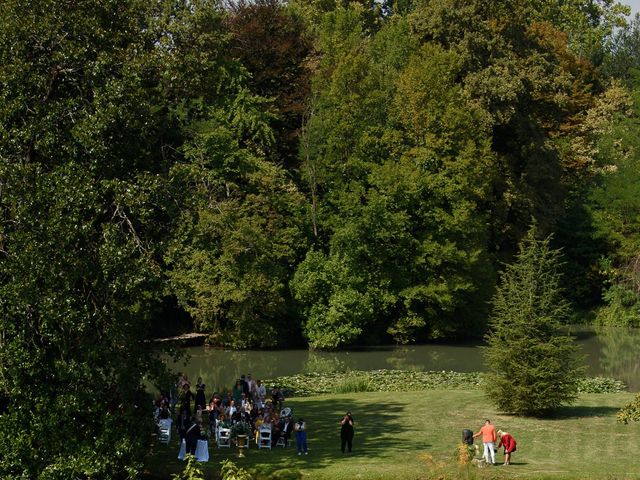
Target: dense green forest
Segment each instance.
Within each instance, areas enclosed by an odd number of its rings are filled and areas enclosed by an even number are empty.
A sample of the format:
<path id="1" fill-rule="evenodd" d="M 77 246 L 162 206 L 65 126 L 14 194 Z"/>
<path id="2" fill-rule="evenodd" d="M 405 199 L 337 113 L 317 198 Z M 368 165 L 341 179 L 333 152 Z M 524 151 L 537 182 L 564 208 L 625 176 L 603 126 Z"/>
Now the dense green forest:
<path id="1" fill-rule="evenodd" d="M 0 5 L 0 413 L 0 477 L 73 479 L 76 472 L 93 472 L 90 478 L 119 478 L 136 469 L 150 428 L 140 421 L 140 404 L 146 401 L 142 380 L 163 374 L 149 339 L 188 328 L 210 334 L 210 343 L 238 348 L 302 345 L 329 350 L 354 345 L 479 336 L 486 330 L 489 304 L 500 271 L 515 258 L 517 244 L 533 224 L 563 252 L 563 287 L 573 310 L 604 324 L 640 326 L 640 18 L 629 19 L 629 9 L 612 0 L 400 0 L 394 1 L 264 0 L 223 3 L 210 0 L 4 0 Z"/>

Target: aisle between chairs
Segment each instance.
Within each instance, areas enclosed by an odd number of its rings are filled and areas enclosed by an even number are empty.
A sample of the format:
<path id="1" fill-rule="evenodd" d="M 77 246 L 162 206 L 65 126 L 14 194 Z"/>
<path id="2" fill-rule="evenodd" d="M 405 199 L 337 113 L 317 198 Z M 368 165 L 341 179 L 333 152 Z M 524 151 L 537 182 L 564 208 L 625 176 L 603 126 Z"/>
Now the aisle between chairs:
<path id="1" fill-rule="evenodd" d="M 196 461 L 201 462 L 209 462 L 208 440 L 198 440 L 196 449 L 195 453 Z M 180 460 L 184 460 L 186 453 L 186 442 L 183 438 L 180 448 L 178 458 Z"/>

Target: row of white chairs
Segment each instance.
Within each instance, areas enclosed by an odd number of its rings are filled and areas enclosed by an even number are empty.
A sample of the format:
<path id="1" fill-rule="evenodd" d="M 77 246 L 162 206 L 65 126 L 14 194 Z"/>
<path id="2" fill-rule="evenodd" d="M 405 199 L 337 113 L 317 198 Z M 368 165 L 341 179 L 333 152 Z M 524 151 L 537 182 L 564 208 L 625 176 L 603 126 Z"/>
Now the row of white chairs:
<path id="1" fill-rule="evenodd" d="M 261 426 L 258 432 L 257 441 L 257 449 L 267 448 L 271 450 L 272 442 L 272 431 L 270 426 Z M 218 427 L 215 431 L 216 443 L 219 448 L 231 448 L 231 428 Z M 171 437 L 172 419 L 162 419 L 158 421 L 159 435 L 159 442 L 169 444 Z M 276 446 L 287 447 L 286 441 L 284 437 L 279 437 Z M 245 448 L 249 448 L 251 436 L 247 436 L 245 444 Z"/>

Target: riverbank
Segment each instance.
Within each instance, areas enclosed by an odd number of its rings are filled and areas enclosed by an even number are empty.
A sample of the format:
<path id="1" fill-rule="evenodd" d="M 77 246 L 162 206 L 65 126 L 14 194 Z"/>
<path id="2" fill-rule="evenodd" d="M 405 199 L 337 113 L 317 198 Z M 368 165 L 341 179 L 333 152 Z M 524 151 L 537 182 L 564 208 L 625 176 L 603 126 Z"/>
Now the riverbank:
<path id="1" fill-rule="evenodd" d="M 152 340 L 159 344 L 164 344 L 168 343 L 173 344 L 180 347 L 198 347 L 204 345 L 209 335 L 202 333 L 191 332 L 176 336 L 159 338 Z"/>
<path id="2" fill-rule="evenodd" d="M 287 400 L 287 405 L 293 409 L 295 417 L 305 417 L 309 431 L 309 455 L 300 457 L 295 454 L 295 445 L 288 449 L 256 450 L 253 444 L 245 459 L 238 459 L 236 452 L 210 447 L 211 460 L 203 466 L 207 478 L 213 478 L 222 459 L 231 458 L 240 466 L 249 469 L 260 479 L 296 479 L 345 480 L 356 479 L 370 480 L 402 478 L 407 480 L 436 478 L 443 479 L 471 478 L 488 479 L 516 478 L 529 479 L 640 479 L 636 460 L 640 447 L 640 424 L 622 425 L 616 422 L 615 413 L 634 396 L 630 393 L 581 394 L 575 405 L 561 409 L 554 418 L 541 420 L 515 417 L 498 413 L 480 390 L 429 390 L 407 392 L 370 392 L 335 395 L 321 395 Z M 496 427 L 508 430 L 518 441 L 518 451 L 514 456 L 511 467 L 472 468 L 461 472 L 455 461 L 455 451 L 463 428 L 479 429 L 484 418 L 491 418 Z M 152 454 L 147 460 L 146 479 L 167 480 L 184 467 L 183 462 L 177 460 L 178 444 L 174 434 L 171 445 L 155 445 Z M 347 409 L 352 411 L 356 422 L 356 435 L 353 455 L 342 455 L 339 450 L 338 421 Z"/>
<path id="3" fill-rule="evenodd" d="M 314 351 L 305 349 L 283 350 L 230 350 L 202 347 L 184 348 L 188 360 L 175 361 L 167 355 L 167 365 L 175 371 L 186 373 L 194 382 L 200 376 L 206 385 L 206 394 L 230 388 L 241 374 L 251 373 L 254 379 L 271 379 L 303 373 L 328 373 L 337 371 L 376 370 L 382 369 L 407 370 L 419 372 L 434 371 L 477 372 L 485 369 L 484 359 L 481 346 L 474 344 L 455 344 L 433 343 L 420 345 L 396 346 L 382 346 L 331 352 Z M 586 375 L 591 377 L 602 376 L 624 381 L 630 391 L 640 391 L 640 358 L 637 354 L 640 349 L 640 328 L 635 330 L 612 328 L 591 329 L 582 327 L 575 327 L 577 343 L 585 356 Z"/>

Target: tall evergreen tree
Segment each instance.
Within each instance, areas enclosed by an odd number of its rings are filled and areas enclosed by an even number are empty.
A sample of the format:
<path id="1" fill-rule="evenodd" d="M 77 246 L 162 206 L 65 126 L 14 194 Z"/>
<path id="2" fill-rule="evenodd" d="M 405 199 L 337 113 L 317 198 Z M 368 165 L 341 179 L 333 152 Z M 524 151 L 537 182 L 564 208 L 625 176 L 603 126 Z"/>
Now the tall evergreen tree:
<path id="1" fill-rule="evenodd" d="M 500 410 L 523 415 L 545 415 L 555 408 L 574 400 L 577 394 L 577 380 L 581 373 L 577 349 L 570 336 L 560 332 L 561 322 L 567 318 L 569 311 L 568 304 L 562 295 L 559 270 L 561 251 L 550 248 L 550 238 L 540 240 L 536 238 L 536 228 L 532 227 L 519 245 L 519 253 L 515 262 L 507 266 L 501 277 L 499 286 L 492 302 L 493 306 L 490 322 L 490 332 L 487 336 L 488 346 L 484 354 L 489 371 L 485 387 L 488 395 Z"/>

